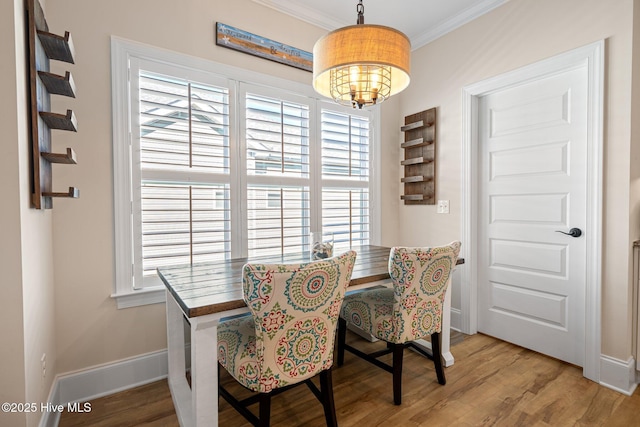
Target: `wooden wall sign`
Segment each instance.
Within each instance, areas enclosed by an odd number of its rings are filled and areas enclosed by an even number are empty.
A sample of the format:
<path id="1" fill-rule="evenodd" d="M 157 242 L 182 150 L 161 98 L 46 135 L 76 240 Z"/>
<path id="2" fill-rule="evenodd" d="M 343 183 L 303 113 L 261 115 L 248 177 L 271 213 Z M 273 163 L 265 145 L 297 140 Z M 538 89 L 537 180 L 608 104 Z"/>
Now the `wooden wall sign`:
<path id="1" fill-rule="evenodd" d="M 308 71 L 312 71 L 313 58 L 312 53 L 281 43 L 251 33 L 219 22 L 216 22 L 216 45 L 224 47 L 260 57 L 294 67 Z"/>

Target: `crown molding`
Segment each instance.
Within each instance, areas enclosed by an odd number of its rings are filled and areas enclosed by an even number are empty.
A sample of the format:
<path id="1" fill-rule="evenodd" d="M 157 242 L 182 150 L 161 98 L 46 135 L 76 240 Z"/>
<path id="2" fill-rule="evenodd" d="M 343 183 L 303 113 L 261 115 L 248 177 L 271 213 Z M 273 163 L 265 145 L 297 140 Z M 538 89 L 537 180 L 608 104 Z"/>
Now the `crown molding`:
<path id="1" fill-rule="evenodd" d="M 433 41 L 481 16 L 502 5 L 510 0 L 483 0 L 471 7 L 466 9 L 435 27 L 411 37 L 412 50 L 415 50 Z"/>
<path id="2" fill-rule="evenodd" d="M 480 0 L 470 7 L 451 17 L 435 27 L 429 28 L 424 31 L 417 34 L 407 34 L 411 40 L 412 50 L 415 50 L 427 44 L 509 1 L 510 0 Z M 344 20 L 340 20 L 317 9 L 300 4 L 294 0 L 252 0 L 253 2 L 289 15 L 329 31 L 349 25 L 355 24 Z"/>
<path id="3" fill-rule="evenodd" d="M 253 2 L 273 9 L 282 13 L 284 13 L 312 24 L 330 31 L 334 30 L 334 29 L 353 24 L 343 20 L 339 20 L 334 17 L 324 13 L 315 8 L 311 8 L 300 4 L 293 0 L 252 0 Z"/>

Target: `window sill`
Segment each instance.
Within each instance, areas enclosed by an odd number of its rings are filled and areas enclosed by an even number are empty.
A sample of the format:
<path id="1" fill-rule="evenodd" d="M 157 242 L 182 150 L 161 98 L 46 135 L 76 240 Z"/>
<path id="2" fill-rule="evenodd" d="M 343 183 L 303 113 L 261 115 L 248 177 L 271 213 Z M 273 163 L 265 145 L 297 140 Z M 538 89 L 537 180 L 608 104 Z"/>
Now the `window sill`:
<path id="1" fill-rule="evenodd" d="M 154 287 L 154 288 L 128 292 L 126 293 L 120 293 L 112 294 L 111 297 L 115 299 L 117 304 L 117 309 L 122 309 L 146 305 L 162 303 L 166 302 L 166 289 L 163 287 Z"/>

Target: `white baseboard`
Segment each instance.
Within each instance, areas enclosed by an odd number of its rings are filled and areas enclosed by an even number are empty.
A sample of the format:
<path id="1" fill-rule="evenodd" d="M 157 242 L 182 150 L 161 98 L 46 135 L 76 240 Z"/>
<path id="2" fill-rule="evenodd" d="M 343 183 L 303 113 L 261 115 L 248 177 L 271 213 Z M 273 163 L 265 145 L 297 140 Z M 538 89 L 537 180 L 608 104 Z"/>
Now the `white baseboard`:
<path id="1" fill-rule="evenodd" d="M 600 362 L 600 384 L 606 387 L 619 392 L 628 396 L 632 395 L 635 390 L 637 385 L 636 376 L 635 361 L 632 357 L 627 361 L 616 359 L 605 355 L 601 355 Z"/>
<path id="2" fill-rule="evenodd" d="M 166 378 L 168 374 L 168 367 L 167 350 L 162 350 L 94 367 L 80 371 L 56 376 L 49 395 L 49 402 L 55 405 L 66 405 L 73 402 L 84 402 Z M 38 427 L 57 427 L 60 417 L 60 413 L 44 412 Z"/>

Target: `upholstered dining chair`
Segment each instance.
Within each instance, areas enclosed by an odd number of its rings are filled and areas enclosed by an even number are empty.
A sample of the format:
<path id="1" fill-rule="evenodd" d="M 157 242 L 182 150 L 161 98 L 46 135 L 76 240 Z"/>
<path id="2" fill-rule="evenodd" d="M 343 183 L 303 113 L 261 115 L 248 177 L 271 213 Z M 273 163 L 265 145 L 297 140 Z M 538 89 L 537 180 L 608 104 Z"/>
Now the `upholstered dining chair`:
<path id="1" fill-rule="evenodd" d="M 258 393 L 240 401 L 220 385 L 220 395 L 251 423 L 256 426 L 269 426 L 271 396 L 305 382 L 323 405 L 327 426 L 336 426 L 337 422 L 333 397 L 331 369 L 333 361 L 336 325 L 347 286 L 348 287 L 356 258 L 356 252 L 350 251 L 338 256 L 323 260 L 299 264 L 246 264 L 243 269 L 243 297 L 250 310 L 250 315 L 221 322 L 218 326 L 218 359 L 221 366 L 244 387 Z M 259 417 L 247 408 L 254 403 L 259 403 Z M 310 379 L 319 374 L 320 390 Z"/>
<path id="2" fill-rule="evenodd" d="M 338 351 L 337 362 L 340 367 L 344 362 L 344 353 L 345 349 L 393 374 L 393 389 L 394 403 L 400 406 L 402 395 L 402 368 L 404 348 L 411 347 L 426 356 L 433 359 L 438 381 L 442 386 L 446 383 L 440 346 L 440 336 L 445 295 L 452 272 L 456 264 L 461 242 L 455 241 L 446 246 L 422 248 L 393 247 L 390 252 L 389 263 L 389 271 L 393 286 L 389 288 L 358 291 L 345 297 L 340 316 L 338 334 Z M 387 348 L 373 353 L 366 353 L 346 344 L 346 334 L 347 322 L 387 343 Z M 431 336 L 432 356 L 412 342 L 424 338 Z M 393 353 L 391 365 L 378 359 L 381 355 Z"/>

